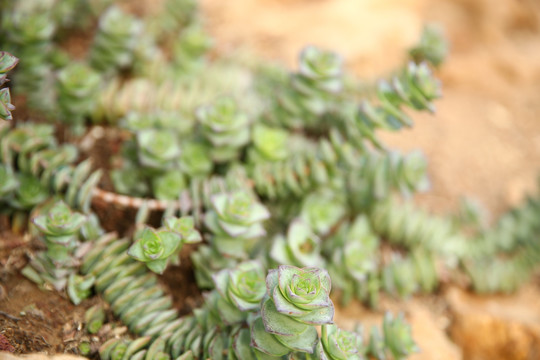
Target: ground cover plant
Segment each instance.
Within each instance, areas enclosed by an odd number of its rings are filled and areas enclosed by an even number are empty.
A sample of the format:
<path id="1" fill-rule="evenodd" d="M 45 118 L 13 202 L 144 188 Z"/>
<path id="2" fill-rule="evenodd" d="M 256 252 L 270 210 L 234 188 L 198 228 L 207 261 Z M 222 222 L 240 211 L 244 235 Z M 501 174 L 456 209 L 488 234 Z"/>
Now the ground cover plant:
<path id="1" fill-rule="evenodd" d="M 198 24 L 193 1 L 169 0 L 167 9 L 185 9 L 177 12 L 164 10 L 157 21 L 136 17 L 107 2 L 69 3 L 51 1 L 4 4 L 3 21 L 6 30 L 1 61 L 2 84 L 14 66 L 12 92 L 26 95 L 29 106 L 45 115 L 39 123 L 13 121 L 9 88 L 2 89 L 2 122 L 0 144 L 3 213 L 14 231 L 26 231 L 42 241 L 42 250 L 34 254 L 22 273 L 36 283 L 64 291 L 75 304 L 100 293 L 116 318 L 127 325 L 133 337 L 112 338 L 99 346 L 102 359 L 174 359 L 359 358 L 400 359 L 417 350 L 403 316 L 387 314 L 381 330 L 346 332 L 333 323 L 334 306 L 329 293 L 337 289 L 344 304 L 355 297 L 376 308 L 380 291 L 401 297 L 437 289 L 440 266 L 469 276 L 471 285 L 478 291 L 512 291 L 527 280 L 540 263 L 540 246 L 534 237 L 538 230 L 538 199 L 534 198 L 503 217 L 493 230 L 483 228 L 474 209 L 468 206 L 454 218 L 433 217 L 402 198 L 427 188 L 426 163 L 421 153 L 404 154 L 388 150 L 376 134 L 380 130 L 398 131 L 413 124 L 409 110 L 434 111 L 434 102 L 441 94 L 441 85 L 431 71 L 444 57 L 444 41 L 434 29 L 428 27 L 418 47 L 411 50 L 411 60 L 391 77 L 365 89 L 344 71 L 341 55 L 309 45 L 299 56 L 298 68 L 293 71 L 242 59 L 208 59 L 204 56 L 211 43 Z M 181 249 L 203 241 L 190 255 L 198 287 L 206 291 L 202 305 L 181 317 L 156 276 L 179 261 Z M 113 165 L 98 169 L 82 153 L 83 144 L 93 133 L 92 121 L 122 135 L 120 149 L 114 153 Z M 105 199 L 122 210 L 121 198 L 138 208 L 128 233 L 107 232 L 100 223 L 106 220 L 94 201 Z M 94 24 L 97 28 L 87 56 L 76 61 L 60 45 L 66 31 Z M 104 321 L 103 309 L 94 306 L 86 315 L 87 331 L 95 334 Z M 90 347 L 80 346 L 80 353 L 94 355 Z"/>

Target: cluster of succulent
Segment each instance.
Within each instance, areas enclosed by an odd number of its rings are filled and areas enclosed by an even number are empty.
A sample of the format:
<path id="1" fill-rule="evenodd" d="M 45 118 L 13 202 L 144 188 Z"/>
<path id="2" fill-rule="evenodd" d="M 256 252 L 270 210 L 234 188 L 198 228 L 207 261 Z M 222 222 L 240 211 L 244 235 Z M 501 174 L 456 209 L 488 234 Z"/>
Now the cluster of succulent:
<path id="1" fill-rule="evenodd" d="M 318 359 L 363 358 L 370 355 L 380 359 L 402 359 L 417 349 L 411 337 L 410 328 L 401 317 L 386 316 L 383 323 L 383 336 L 376 328 L 372 329 L 370 337 L 363 338 L 362 332 L 343 331 L 333 324 L 334 307 L 330 297 L 331 284 L 328 272 L 321 268 L 300 268 L 284 265 L 267 271 L 263 263 L 257 260 L 244 261 L 215 273 L 211 278 L 216 288 L 205 295 L 204 304 L 193 311 L 192 315 L 179 316 L 171 306 L 171 298 L 165 295 L 154 274 L 148 273 L 142 263 L 126 254 L 129 244 L 128 239 L 117 239 L 112 233 L 98 238 L 93 249 L 84 257 L 81 269 L 84 275 L 95 277 L 96 290 L 101 292 L 113 311 L 139 338 L 132 340 L 112 338 L 100 347 L 101 359 L 170 359 L 243 359 L 248 360 L 297 358 Z M 92 333 L 103 323 L 103 317 L 99 308 L 90 308 L 87 313 L 87 321 L 93 321 Z M 316 330 L 317 325 L 322 325 L 321 337 Z"/>
<path id="2" fill-rule="evenodd" d="M 176 262 L 183 245 L 197 243 L 202 240 L 201 234 L 194 228 L 194 221 L 192 217 L 185 217 L 179 218 L 173 217 L 169 217 L 164 219 L 165 226 L 156 230 L 150 227 L 146 227 L 137 232 L 133 244 L 129 249 L 128 254 L 135 259 L 145 263 L 150 270 L 156 273 L 162 274 L 171 258 Z"/>
<path id="3" fill-rule="evenodd" d="M 0 204 L 16 229 L 22 229 L 29 213 L 32 231 L 46 249 L 32 258 L 23 273 L 35 282 L 64 290 L 76 304 L 97 291 L 137 339 L 112 338 L 100 347 L 102 359 L 365 359 L 402 359 L 417 350 L 404 319 L 385 316 L 381 332 L 345 331 L 334 324 L 334 306 L 330 297 L 332 288 L 340 292 L 344 303 L 356 297 L 376 308 L 381 290 L 397 297 L 436 290 L 440 280 L 438 269 L 444 266 L 470 275 L 473 286 L 480 291 L 511 291 L 528 278 L 540 262 L 540 248 L 534 236 L 538 231 L 539 199 L 535 198 L 503 217 L 492 230 L 473 224 L 478 218 L 472 209 L 467 219 L 436 217 L 400 200 L 428 187 L 425 158 L 418 152 L 403 154 L 389 151 L 377 136 L 379 130 L 397 131 L 413 124 L 409 109 L 434 112 L 433 101 L 441 95 L 440 84 L 430 68 L 440 64 L 447 48 L 437 31 L 427 27 L 418 46 L 410 51 L 412 61 L 365 93 L 344 71 L 341 55 L 309 45 L 301 52 L 297 71 L 227 59 L 204 59 L 212 42 L 199 25 L 195 0 L 166 0 L 163 9 L 147 19 L 126 12 L 108 0 L 2 2 L 2 19 L 6 32 L 0 45 L 23 59 L 14 76 L 14 93 L 26 94 L 30 106 L 59 121 L 71 141 L 87 131 L 89 120 L 114 126 L 124 141 L 112 160 L 109 176 L 117 193 L 138 197 L 140 206 L 132 235 L 123 238 L 102 229 L 92 204 L 101 175 L 71 142 L 59 144 L 54 126 L 29 122 L 0 124 Z M 201 243 L 190 255 L 198 287 L 208 291 L 192 314 L 180 316 L 157 277 L 171 265 L 177 265 L 185 244 Z M 97 24 L 89 51 L 75 62 L 60 40 L 75 28 L 88 29 Z M 96 333 L 105 320 L 103 307 L 92 307 L 85 316 L 89 333 Z M 9 121 L 13 109 L 8 88 L 0 89 L 0 118 Z M 0 86 L 17 61 L 11 54 L 0 52 Z M 164 211 L 160 228 L 146 224 L 152 210 Z"/>
<path id="4" fill-rule="evenodd" d="M 198 37 L 192 29 L 184 34 L 184 30 L 198 27 L 196 2 L 183 0 L 169 0 L 163 10 L 154 14 L 151 20 L 137 17 L 128 13 L 111 1 L 90 1 L 31 0 L 23 2 L 1 2 L 3 33 L 0 43 L 0 47 L 18 55 L 24 59 L 14 75 L 14 93 L 26 95 L 29 106 L 54 120 L 61 120 L 74 134 L 81 135 L 89 117 L 100 118 L 96 114 L 97 105 L 107 98 L 107 90 L 111 84 L 124 81 L 131 76 L 157 75 L 155 69 L 163 69 L 162 62 L 166 57 L 162 46 L 165 39 L 183 38 L 178 51 L 183 57 L 182 62 L 198 63 L 204 54 L 196 49 L 207 49 L 210 42 L 207 35 L 200 32 Z M 62 44 L 68 34 L 73 31 L 92 31 L 92 24 L 98 22 L 89 50 L 83 54 L 74 54 Z M 162 79 L 182 72 L 169 65 L 167 72 L 161 75 Z M 178 13 L 179 7 L 187 12 Z M 159 87 L 161 80 L 155 82 Z M 175 26 L 170 25 L 177 19 Z"/>
<path id="5" fill-rule="evenodd" d="M 22 271 L 24 275 L 40 285 L 49 284 L 59 291 L 66 288 L 72 301 L 77 304 L 90 295 L 94 277 L 84 278 L 76 275 L 81 261 L 81 241 L 86 235 L 83 225 L 90 222 L 87 216 L 77 212 L 73 212 L 71 208 L 62 201 L 57 200 L 42 204 L 33 214 L 32 222 L 46 247 L 46 251 L 37 253 Z M 91 223 L 86 226 L 94 226 Z"/>
<path id="6" fill-rule="evenodd" d="M 90 213 L 92 194 L 102 174 L 101 170 L 92 171 L 91 163 L 87 160 L 77 164 L 78 150 L 73 144 L 58 144 L 54 134 L 54 127 L 47 124 L 38 124 L 22 123 L 12 128 L 8 123 L 1 123 L 0 129 L 0 204 L 2 209 L 1 213 L 12 216 L 14 230 L 25 228 L 24 222 L 29 212 L 35 207 L 45 202 L 53 195 L 57 195 L 63 198 L 69 206 L 85 213 Z"/>

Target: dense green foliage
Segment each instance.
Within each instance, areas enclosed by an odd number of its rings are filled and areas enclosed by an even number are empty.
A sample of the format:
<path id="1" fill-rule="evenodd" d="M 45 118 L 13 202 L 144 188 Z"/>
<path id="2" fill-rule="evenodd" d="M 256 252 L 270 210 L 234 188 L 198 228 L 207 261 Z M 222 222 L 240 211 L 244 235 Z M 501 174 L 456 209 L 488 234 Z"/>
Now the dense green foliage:
<path id="1" fill-rule="evenodd" d="M 199 23 L 195 0 L 166 0 L 163 9 L 147 18 L 131 14 L 107 0 L 84 1 L 32 0 L 1 3 L 3 31 L 0 46 L 22 59 L 13 73 L 13 93 L 27 96 L 29 109 L 42 119 L 38 124 L 30 120 L 0 123 L 0 209 L 15 231 L 23 231 L 30 218 L 30 233 L 39 238 L 46 250 L 36 253 L 22 273 L 37 283 L 65 290 L 75 304 L 96 292 L 101 294 L 113 312 L 139 339 L 111 339 L 100 347 L 101 359 L 365 359 L 403 359 L 417 349 L 403 316 L 385 315 L 381 332 L 374 327 L 369 334 L 341 329 L 333 322 L 334 312 L 331 291 L 338 291 L 344 304 L 356 297 L 376 308 L 381 290 L 398 298 L 438 288 L 441 267 L 469 276 L 473 287 L 480 291 L 512 291 L 529 278 L 540 262 L 539 228 L 540 200 L 536 197 L 502 217 L 492 229 L 478 223 L 481 218 L 471 207 L 460 217 L 436 217 L 401 199 L 428 188 L 425 160 L 420 152 L 405 154 L 388 150 L 377 134 L 381 131 L 398 131 L 413 124 L 411 110 L 433 112 L 442 87 L 430 68 L 441 63 L 448 48 L 437 29 L 427 27 L 418 46 L 410 50 L 411 61 L 366 90 L 345 71 L 341 55 L 309 45 L 301 52 L 295 72 L 253 60 L 207 57 L 212 42 Z M 177 270 L 181 252 L 200 242 L 190 254 L 198 287 L 207 291 L 202 304 L 189 315 L 179 316 L 156 274 Z M 99 222 L 105 218 L 94 203 L 98 189 L 110 179 L 117 193 L 128 195 L 139 208 L 131 235 L 105 234 Z M 122 142 L 110 161 L 114 166 L 101 183 L 102 169 L 96 170 L 80 149 L 91 134 L 92 122 L 113 127 L 122 135 Z M 76 59 L 61 45 L 73 30 L 89 31 L 96 25 L 88 51 Z M 105 321 L 104 309 L 95 306 L 86 313 L 86 330 L 95 334 Z M 10 121 L 13 108 L 8 87 L 0 90 L 0 118 Z M 0 52 L 0 86 L 18 61 L 12 54 Z M 159 227 L 148 225 L 153 215 L 162 215 Z M 124 203 L 110 205 L 121 210 Z"/>

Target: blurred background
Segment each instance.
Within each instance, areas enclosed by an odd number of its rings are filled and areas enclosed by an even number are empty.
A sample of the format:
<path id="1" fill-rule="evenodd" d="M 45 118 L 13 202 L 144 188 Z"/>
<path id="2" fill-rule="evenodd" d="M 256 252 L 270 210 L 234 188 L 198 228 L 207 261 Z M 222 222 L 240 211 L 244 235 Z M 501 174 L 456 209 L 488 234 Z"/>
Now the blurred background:
<path id="1" fill-rule="evenodd" d="M 201 0 L 203 17 L 219 51 L 226 52 L 242 48 L 294 68 L 298 52 L 308 43 L 337 51 L 344 56 L 348 68 L 361 77 L 371 81 L 398 68 L 406 59 L 406 50 L 417 42 L 424 24 L 435 23 L 442 27 L 450 44 L 450 54 L 438 73 L 443 83 L 443 98 L 437 102 L 437 113 L 433 116 L 415 113 L 416 123 L 414 129 L 384 136 L 387 143 L 399 149 L 421 149 L 427 154 L 432 190 L 418 198 L 419 202 L 435 212 L 445 212 L 455 209 L 461 196 L 472 197 L 487 207 L 493 219 L 510 205 L 517 205 L 526 193 L 534 190 L 540 163 L 540 1 L 535 0 L 371 0 Z"/>

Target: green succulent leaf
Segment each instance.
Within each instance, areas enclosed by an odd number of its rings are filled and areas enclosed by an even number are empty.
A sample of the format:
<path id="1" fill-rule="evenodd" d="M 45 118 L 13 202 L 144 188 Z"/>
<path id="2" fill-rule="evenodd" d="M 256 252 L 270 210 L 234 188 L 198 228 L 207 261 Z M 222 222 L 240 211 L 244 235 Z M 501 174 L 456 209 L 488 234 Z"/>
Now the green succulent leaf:
<path id="1" fill-rule="evenodd" d="M 363 354 L 364 350 L 361 335 L 354 332 L 346 331 L 339 328 L 335 325 L 323 325 L 321 328 L 321 340 L 320 342 L 321 346 L 320 350 L 328 360 L 358 360 L 363 359 Z"/>
<path id="2" fill-rule="evenodd" d="M 337 54 L 329 51 L 325 51 L 313 46 L 307 46 L 302 52 L 300 56 L 300 66 L 299 70 L 301 74 L 311 79 L 323 78 L 322 79 L 335 77 L 341 74 L 342 62 L 342 58 Z"/>
<path id="3" fill-rule="evenodd" d="M 87 220 L 87 217 L 77 212 L 72 212 L 71 208 L 63 201 L 59 201 L 53 205 L 46 215 L 44 214 L 34 218 L 33 222 L 44 235 L 56 237 L 62 237 L 75 234 Z"/>
<path id="4" fill-rule="evenodd" d="M 4 165 L 0 165 L 0 199 L 9 196 L 14 193 L 14 190 L 18 187 L 18 182 L 16 177 L 12 169 Z"/>
<path id="5" fill-rule="evenodd" d="M 255 200 L 253 196 L 245 191 L 240 190 L 232 193 L 224 194 L 225 193 L 214 195 L 211 199 L 211 203 L 214 211 L 208 212 L 205 217 L 205 225 L 213 232 L 221 237 L 227 237 L 239 239 L 252 239 L 264 235 L 265 231 L 261 223 L 265 219 L 269 218 L 270 214 L 266 208 Z"/>
<path id="6" fill-rule="evenodd" d="M 95 277 L 91 276 L 84 277 L 72 273 L 68 279 L 67 291 L 70 298 L 72 302 L 76 305 L 80 304 L 83 300 L 89 297 L 92 293 L 91 287 L 92 287 L 95 281 Z"/>
<path id="7" fill-rule="evenodd" d="M 45 201 L 49 196 L 49 191 L 41 183 L 37 178 L 27 174 L 18 174 L 17 179 L 19 186 L 15 191 L 15 197 L 9 200 L 10 202 L 15 208 L 27 210 Z"/>
<path id="8" fill-rule="evenodd" d="M 305 268 L 301 269 L 293 266 L 282 265 L 276 270 L 271 270 L 268 275 L 266 281 L 268 294 L 272 300 L 278 312 L 294 318 L 297 321 L 307 324 L 315 325 L 332 323 L 334 311 L 333 304 L 329 297 L 331 285 L 329 276 L 327 271 L 319 268 Z"/>
<path id="9" fill-rule="evenodd" d="M 0 51 L 0 74 L 5 74 L 10 71 L 18 64 L 19 60 L 18 58 L 9 53 L 4 51 Z"/>
<path id="10" fill-rule="evenodd" d="M 167 262 L 170 256 L 177 251 L 181 243 L 181 237 L 178 233 L 165 229 L 157 230 L 147 227 L 140 232 L 139 232 L 134 244 L 128 249 L 128 254 L 136 260 L 146 263 L 150 270 L 161 274 L 167 266 Z"/>
<path id="11" fill-rule="evenodd" d="M 167 130 L 155 129 L 146 129 L 138 132 L 137 136 L 138 154 L 140 163 L 145 166 L 156 169 L 163 170 L 171 168 L 181 153 L 181 150 L 177 138 L 174 133 Z"/>
<path id="12" fill-rule="evenodd" d="M 346 213 L 346 207 L 344 201 L 338 199 L 334 193 L 330 191 L 321 191 L 307 196 L 302 204 L 301 217 L 307 221 L 307 222 L 316 233 L 324 236 L 330 232 L 330 231 Z"/>
<path id="13" fill-rule="evenodd" d="M 270 255 L 273 260 L 279 264 L 283 265 L 306 266 L 314 267 L 323 265 L 324 261 L 320 254 L 321 248 L 321 242 L 318 236 L 315 235 L 305 221 L 300 219 L 296 219 L 291 222 L 288 230 L 286 239 L 279 235 L 274 239 Z"/>
<path id="14" fill-rule="evenodd" d="M 292 350 L 287 347 L 277 340 L 276 337 L 266 331 L 263 322 L 262 318 L 258 317 L 252 322 L 251 328 L 251 332 L 252 346 L 256 349 L 266 354 L 273 356 L 283 356 L 289 354 Z"/>
<path id="15" fill-rule="evenodd" d="M 249 261 L 238 264 L 235 268 L 225 269 L 215 274 L 213 278 L 216 288 L 221 295 L 225 299 L 236 308 L 242 311 L 253 311 L 259 308 L 261 300 L 266 293 L 264 268 L 260 262 L 256 261 Z"/>
<path id="16" fill-rule="evenodd" d="M 58 73 L 58 104 L 61 111 L 63 120 L 69 123 L 80 123 L 93 109 L 96 103 L 101 80 L 100 75 L 88 66 L 82 63 L 75 62 L 69 64 Z"/>
<path id="17" fill-rule="evenodd" d="M 180 167 L 184 173 L 191 177 L 203 177 L 211 173 L 213 166 L 209 147 L 203 144 L 194 142 L 187 142 L 183 144 L 180 159 Z"/>
<path id="18" fill-rule="evenodd" d="M 195 229 L 195 225 L 194 218 L 190 216 L 187 216 L 179 218 L 173 217 L 172 216 L 164 219 L 164 224 L 166 228 L 177 233 L 181 235 L 183 243 L 197 243 L 202 241 L 202 237 L 200 233 Z"/>

